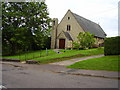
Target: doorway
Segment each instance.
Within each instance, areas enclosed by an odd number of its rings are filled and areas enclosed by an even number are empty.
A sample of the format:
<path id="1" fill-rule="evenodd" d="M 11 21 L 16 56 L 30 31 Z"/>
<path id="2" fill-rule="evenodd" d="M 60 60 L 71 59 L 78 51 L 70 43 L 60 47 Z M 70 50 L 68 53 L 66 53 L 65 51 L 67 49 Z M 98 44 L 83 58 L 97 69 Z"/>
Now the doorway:
<path id="1" fill-rule="evenodd" d="M 65 49 L 65 39 L 59 39 L 59 49 Z"/>

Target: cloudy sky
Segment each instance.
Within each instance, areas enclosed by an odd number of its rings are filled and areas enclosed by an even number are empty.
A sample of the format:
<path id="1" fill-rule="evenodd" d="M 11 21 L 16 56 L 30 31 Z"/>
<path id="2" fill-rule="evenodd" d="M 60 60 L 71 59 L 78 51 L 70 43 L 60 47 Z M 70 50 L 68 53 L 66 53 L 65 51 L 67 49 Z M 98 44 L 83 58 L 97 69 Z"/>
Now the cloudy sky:
<path id="1" fill-rule="evenodd" d="M 73 12 L 77 14 L 94 22 L 99 23 L 105 32 L 106 32 L 108 38 L 109 37 L 118 36 L 118 4 L 119 0 L 46 0 L 46 4 L 48 5 L 48 10 L 50 14 L 50 17 L 53 18 L 58 18 L 60 23 L 60 21 L 63 17 L 69 8 L 72 12 Z"/>

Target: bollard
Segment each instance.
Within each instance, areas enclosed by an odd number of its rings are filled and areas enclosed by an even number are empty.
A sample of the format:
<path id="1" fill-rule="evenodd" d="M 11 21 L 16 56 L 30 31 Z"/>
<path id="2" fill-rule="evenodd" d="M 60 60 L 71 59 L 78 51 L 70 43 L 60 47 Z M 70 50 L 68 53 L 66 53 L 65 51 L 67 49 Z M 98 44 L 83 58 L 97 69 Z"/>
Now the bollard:
<path id="1" fill-rule="evenodd" d="M 48 51 L 46 47 L 46 54 L 48 57 Z"/>

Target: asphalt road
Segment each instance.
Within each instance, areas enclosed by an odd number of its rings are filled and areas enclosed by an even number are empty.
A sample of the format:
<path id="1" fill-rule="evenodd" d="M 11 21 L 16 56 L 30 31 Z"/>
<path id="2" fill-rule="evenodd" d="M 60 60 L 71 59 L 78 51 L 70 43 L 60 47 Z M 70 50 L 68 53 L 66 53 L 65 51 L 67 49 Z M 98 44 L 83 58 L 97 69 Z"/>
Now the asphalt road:
<path id="1" fill-rule="evenodd" d="M 109 79 L 105 78 L 84 76 L 76 75 L 71 75 L 60 73 L 55 73 L 53 72 L 40 70 L 38 67 L 38 69 L 21 67 L 16 67 L 11 65 L 3 64 L 2 67 L 2 85 L 6 87 L 7 88 L 118 88 L 118 80 L 114 79 Z"/>

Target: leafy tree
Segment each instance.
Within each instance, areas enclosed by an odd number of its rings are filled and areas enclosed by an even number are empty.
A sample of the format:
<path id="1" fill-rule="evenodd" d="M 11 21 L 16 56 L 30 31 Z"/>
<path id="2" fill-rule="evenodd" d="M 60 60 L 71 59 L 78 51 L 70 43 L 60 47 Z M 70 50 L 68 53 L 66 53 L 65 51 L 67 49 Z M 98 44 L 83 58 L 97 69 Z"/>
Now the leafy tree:
<path id="1" fill-rule="evenodd" d="M 85 32 L 84 34 L 84 32 L 80 32 L 78 36 L 77 37 L 78 41 L 77 42 L 73 42 L 74 47 L 77 48 L 83 48 L 81 49 L 91 48 L 94 43 L 95 43 L 94 34 L 90 34 L 89 32 Z"/>
<path id="2" fill-rule="evenodd" d="M 9 52 L 10 54 L 14 54 L 20 52 L 18 51 L 34 50 L 42 48 L 45 48 L 45 41 L 47 37 L 49 36 L 45 33 L 49 31 L 49 28 L 51 28 L 50 24 L 51 20 L 48 15 L 49 15 L 48 11 L 47 10 L 47 4 L 46 6 L 45 2 L 9 2 L 5 3 L 2 3 L 2 32 L 3 38 L 2 36 L 3 47 L 3 51 L 5 52 Z"/>

